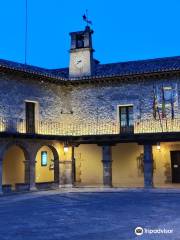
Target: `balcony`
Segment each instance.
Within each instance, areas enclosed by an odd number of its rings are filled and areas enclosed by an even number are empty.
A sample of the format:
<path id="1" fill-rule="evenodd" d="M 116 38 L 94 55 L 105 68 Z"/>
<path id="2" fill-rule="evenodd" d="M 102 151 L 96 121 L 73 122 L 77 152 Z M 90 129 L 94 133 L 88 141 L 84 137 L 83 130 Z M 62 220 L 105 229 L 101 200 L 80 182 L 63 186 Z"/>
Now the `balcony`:
<path id="1" fill-rule="evenodd" d="M 76 136 L 99 135 L 103 135 L 134 134 L 157 133 L 180 132 L 180 119 L 165 119 L 161 120 L 142 120 L 134 122 L 134 127 L 128 127 L 121 129 L 119 124 L 111 122 L 111 123 L 100 122 L 82 123 L 75 123 L 69 124 L 58 122 L 36 121 L 35 126 L 35 134 L 46 135 L 69 136 Z M 0 117 L 0 132 L 11 133 L 20 133 L 27 134 L 26 127 L 26 120 L 22 119 L 8 118 Z"/>

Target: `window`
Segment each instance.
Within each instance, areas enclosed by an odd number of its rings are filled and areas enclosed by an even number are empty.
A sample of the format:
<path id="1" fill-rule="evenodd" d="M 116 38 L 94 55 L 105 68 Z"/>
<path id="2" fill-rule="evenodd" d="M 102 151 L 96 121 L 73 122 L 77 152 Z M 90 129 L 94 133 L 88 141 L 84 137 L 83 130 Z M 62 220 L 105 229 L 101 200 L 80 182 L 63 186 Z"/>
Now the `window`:
<path id="1" fill-rule="evenodd" d="M 47 166 L 47 152 L 46 151 L 42 151 L 41 154 L 41 166 Z"/>
<path id="2" fill-rule="evenodd" d="M 83 48 L 84 46 L 84 36 L 82 35 L 77 35 L 76 38 L 76 48 Z"/>
<path id="3" fill-rule="evenodd" d="M 134 121 L 133 118 L 133 106 L 121 106 L 119 107 L 119 111 L 120 127 L 120 131 L 123 132 L 132 132 L 133 130 Z"/>

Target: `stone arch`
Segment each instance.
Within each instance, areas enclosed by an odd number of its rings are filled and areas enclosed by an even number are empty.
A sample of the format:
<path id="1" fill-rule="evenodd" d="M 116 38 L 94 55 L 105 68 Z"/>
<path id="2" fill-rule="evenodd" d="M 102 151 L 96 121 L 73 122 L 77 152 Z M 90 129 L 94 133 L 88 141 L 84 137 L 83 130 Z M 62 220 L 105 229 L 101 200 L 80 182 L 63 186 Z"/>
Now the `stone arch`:
<path id="1" fill-rule="evenodd" d="M 36 169 L 36 180 L 37 178 L 37 165 L 38 167 L 40 163 L 36 161 L 39 161 L 39 159 L 36 159 L 40 156 L 38 155 L 40 150 L 44 148 L 48 149 L 52 152 L 53 158 L 53 165 L 54 163 L 53 169 L 53 173 L 54 177 L 53 178 L 53 182 L 59 184 L 59 177 L 60 173 L 59 166 L 59 155 L 57 150 L 53 145 L 52 143 L 46 142 L 42 142 L 38 144 L 37 143 L 35 153 Z M 50 164 L 48 161 L 48 166 L 46 167 L 49 167 L 49 172 L 50 170 Z"/>
<path id="2" fill-rule="evenodd" d="M 12 141 L 2 144 L 1 150 L 2 164 L 2 181 L 4 185 L 10 184 L 14 188 L 16 184 L 26 183 L 27 178 L 27 174 L 26 167 L 27 169 L 27 164 L 26 164 L 29 159 L 29 154 L 27 148 L 27 147 L 23 142 L 17 141 Z"/>
<path id="3" fill-rule="evenodd" d="M 5 143 L 7 144 L 3 144 L 3 147 L 1 149 L 1 155 L 3 160 L 5 154 L 10 147 L 15 146 L 19 147 L 23 152 L 25 157 L 25 160 L 28 161 L 29 159 L 29 154 L 27 148 L 28 150 L 28 147 L 26 143 L 21 141 L 11 141 L 9 142 Z"/>

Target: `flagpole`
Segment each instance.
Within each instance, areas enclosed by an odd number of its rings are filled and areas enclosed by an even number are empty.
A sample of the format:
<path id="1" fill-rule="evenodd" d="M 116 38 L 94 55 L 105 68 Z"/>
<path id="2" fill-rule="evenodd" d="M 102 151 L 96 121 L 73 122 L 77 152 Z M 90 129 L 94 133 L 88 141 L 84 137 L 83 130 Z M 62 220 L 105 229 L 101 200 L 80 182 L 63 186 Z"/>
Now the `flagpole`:
<path id="1" fill-rule="evenodd" d="M 157 103 L 153 104 L 158 106 L 154 106 L 155 110 L 155 114 L 157 111 L 160 123 L 160 125 L 163 133 L 163 127 L 161 119 L 158 105 L 157 100 L 157 90 L 155 86 L 154 87 L 154 97 L 156 102 Z"/>
<path id="2" fill-rule="evenodd" d="M 174 119 L 174 107 L 173 94 L 173 88 L 171 84 L 171 118 Z"/>
<path id="3" fill-rule="evenodd" d="M 166 124 L 166 130 L 168 130 L 167 121 L 166 113 L 165 104 L 165 100 L 164 91 L 164 87 L 162 84 L 162 111 L 163 119 L 165 116 Z"/>
<path id="4" fill-rule="evenodd" d="M 163 126 L 160 115 L 159 108 L 157 107 L 158 114 L 161 127 L 163 133 Z"/>
<path id="5" fill-rule="evenodd" d="M 27 37 L 28 33 L 28 0 L 25 0 L 25 64 L 27 64 L 27 47 L 28 35 Z"/>

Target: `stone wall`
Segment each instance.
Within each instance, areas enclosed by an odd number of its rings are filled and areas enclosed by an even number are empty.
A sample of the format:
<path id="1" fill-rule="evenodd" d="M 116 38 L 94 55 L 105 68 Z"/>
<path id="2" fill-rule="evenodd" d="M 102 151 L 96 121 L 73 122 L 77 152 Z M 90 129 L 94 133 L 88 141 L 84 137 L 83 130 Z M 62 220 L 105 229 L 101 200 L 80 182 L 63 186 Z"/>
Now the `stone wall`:
<path id="1" fill-rule="evenodd" d="M 1 100 L 0 105 L 0 116 L 18 118 L 25 118 L 25 101 L 33 101 L 37 102 L 37 119 L 52 121 L 69 122 L 69 123 L 76 122 L 95 122 L 99 121 L 110 122 L 118 120 L 118 105 L 132 104 L 134 107 L 134 119 L 149 119 L 153 118 L 153 85 L 156 84 L 160 90 L 162 86 L 169 86 L 173 85 L 177 93 L 180 91 L 179 84 L 179 79 L 173 78 L 166 80 L 153 79 L 137 81 L 132 80 L 116 83 L 107 84 L 103 83 L 98 85 L 90 83 L 72 86 L 73 85 L 66 86 L 62 86 L 51 83 L 47 83 L 37 80 L 24 79 L 19 76 L 9 75 L 1 73 L 0 78 L 0 96 Z M 178 110 L 179 108 L 178 103 L 180 94 L 177 95 L 174 109 L 175 111 L 175 117 L 179 116 Z M 66 114 L 71 112 L 69 111 L 73 111 L 73 114 Z"/>

